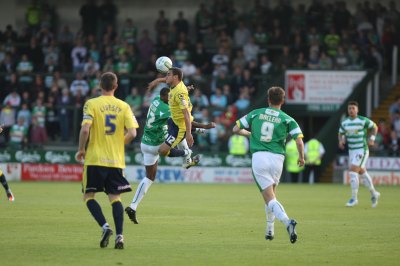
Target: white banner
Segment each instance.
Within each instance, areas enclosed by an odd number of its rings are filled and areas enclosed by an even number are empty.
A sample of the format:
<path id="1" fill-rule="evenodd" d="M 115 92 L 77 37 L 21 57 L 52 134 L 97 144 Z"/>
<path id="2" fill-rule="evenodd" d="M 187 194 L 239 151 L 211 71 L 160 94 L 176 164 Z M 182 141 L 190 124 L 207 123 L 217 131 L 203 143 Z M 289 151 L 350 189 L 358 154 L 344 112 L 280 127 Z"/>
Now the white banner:
<path id="1" fill-rule="evenodd" d="M 251 168 L 241 168 L 219 167 L 194 167 L 187 170 L 180 168 L 182 167 L 166 166 L 158 166 L 158 169 L 156 177 L 156 182 L 167 183 L 254 183 Z M 146 175 L 144 166 L 127 166 L 125 170 L 125 177 L 131 182 L 140 182 Z"/>
<path id="2" fill-rule="evenodd" d="M 368 171 L 368 172 L 371 177 L 372 181 L 374 185 L 386 185 L 399 186 L 400 184 L 400 171 Z M 343 174 L 343 183 L 346 184 L 350 184 L 350 182 L 349 171 L 344 171 Z M 362 179 L 360 179 L 360 182 L 362 182 Z"/>
<path id="3" fill-rule="evenodd" d="M 285 74 L 286 103 L 291 104 L 342 104 L 344 100 L 348 97 L 356 85 L 363 79 L 366 74 L 366 71 L 305 71 L 287 70 Z"/>
<path id="4" fill-rule="evenodd" d="M 21 164 L 19 163 L 0 163 L 0 167 L 5 176 L 7 181 L 20 181 L 21 179 Z"/>
<path id="5" fill-rule="evenodd" d="M 386 170 L 400 171 L 400 158 L 396 157 L 369 157 L 366 163 L 366 169 L 371 170 Z M 339 156 L 337 160 L 336 161 L 335 168 L 349 167 L 348 166 L 348 156 Z"/>

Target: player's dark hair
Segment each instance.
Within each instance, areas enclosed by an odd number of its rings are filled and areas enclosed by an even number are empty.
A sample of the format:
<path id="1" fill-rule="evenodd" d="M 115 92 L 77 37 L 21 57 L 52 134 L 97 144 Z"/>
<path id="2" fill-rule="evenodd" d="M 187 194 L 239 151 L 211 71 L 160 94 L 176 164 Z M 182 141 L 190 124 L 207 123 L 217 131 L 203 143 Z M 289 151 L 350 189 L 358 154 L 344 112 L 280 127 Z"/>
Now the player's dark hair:
<path id="1" fill-rule="evenodd" d="M 112 91 L 117 83 L 117 77 L 114 73 L 110 72 L 106 72 L 101 75 L 100 86 L 103 90 L 108 91 Z"/>
<path id="2" fill-rule="evenodd" d="M 166 87 L 165 87 L 161 89 L 160 93 L 160 97 L 165 96 L 167 96 L 170 91 L 170 88 Z"/>
<path id="3" fill-rule="evenodd" d="M 181 69 L 176 67 L 173 67 L 168 70 L 172 71 L 173 75 L 175 76 L 175 75 L 179 77 L 177 78 L 181 81 L 183 78 L 183 73 Z"/>
<path id="4" fill-rule="evenodd" d="M 280 87 L 272 87 L 268 89 L 268 96 L 269 102 L 273 105 L 278 105 L 283 103 L 284 101 L 285 95 L 285 91 Z"/>
<path id="5" fill-rule="evenodd" d="M 349 101 L 348 104 L 348 106 L 353 105 L 358 107 L 359 106 L 357 101 Z"/>

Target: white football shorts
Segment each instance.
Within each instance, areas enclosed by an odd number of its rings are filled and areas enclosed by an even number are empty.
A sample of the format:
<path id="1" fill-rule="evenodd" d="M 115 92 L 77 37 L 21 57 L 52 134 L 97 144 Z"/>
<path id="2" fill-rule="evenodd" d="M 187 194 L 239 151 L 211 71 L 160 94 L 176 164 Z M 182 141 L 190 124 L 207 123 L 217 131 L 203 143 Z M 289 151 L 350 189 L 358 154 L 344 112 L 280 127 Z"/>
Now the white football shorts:
<path id="1" fill-rule="evenodd" d="M 153 165 L 158 161 L 159 157 L 159 153 L 158 153 L 160 145 L 156 146 L 146 145 L 148 144 L 141 143 L 141 150 L 143 154 L 143 163 L 145 166 L 149 166 Z"/>
<path id="2" fill-rule="evenodd" d="M 255 152 L 252 156 L 252 166 L 253 176 L 260 190 L 261 191 L 274 184 L 278 184 L 280 180 L 282 172 L 284 160 L 284 155 L 280 154 L 277 154 L 265 151 L 261 151 L 259 152 Z"/>
<path id="3" fill-rule="evenodd" d="M 369 156 L 369 151 L 364 149 L 358 149 L 354 150 L 349 150 L 349 166 L 354 165 L 364 169 L 366 164 L 366 162 Z"/>

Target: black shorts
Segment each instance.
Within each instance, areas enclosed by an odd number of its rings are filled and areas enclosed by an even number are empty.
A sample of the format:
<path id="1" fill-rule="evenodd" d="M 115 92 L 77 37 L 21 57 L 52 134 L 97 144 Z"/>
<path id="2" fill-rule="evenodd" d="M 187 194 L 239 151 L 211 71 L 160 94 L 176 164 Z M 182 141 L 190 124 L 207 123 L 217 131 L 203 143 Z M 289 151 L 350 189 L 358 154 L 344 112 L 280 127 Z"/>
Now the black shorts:
<path id="1" fill-rule="evenodd" d="M 185 129 L 180 128 L 176 125 L 172 119 L 173 118 L 169 118 L 167 122 L 168 126 L 168 134 L 165 140 L 165 143 L 169 146 L 173 148 L 182 141 L 185 137 L 186 133 Z"/>
<path id="2" fill-rule="evenodd" d="M 100 166 L 93 166 L 89 165 L 84 167 L 83 177 L 82 184 L 82 190 L 84 193 L 91 192 L 103 192 L 103 191 L 107 194 L 112 194 L 117 195 L 126 192 L 132 191 L 131 186 L 124 176 L 121 168 L 117 168 Z"/>

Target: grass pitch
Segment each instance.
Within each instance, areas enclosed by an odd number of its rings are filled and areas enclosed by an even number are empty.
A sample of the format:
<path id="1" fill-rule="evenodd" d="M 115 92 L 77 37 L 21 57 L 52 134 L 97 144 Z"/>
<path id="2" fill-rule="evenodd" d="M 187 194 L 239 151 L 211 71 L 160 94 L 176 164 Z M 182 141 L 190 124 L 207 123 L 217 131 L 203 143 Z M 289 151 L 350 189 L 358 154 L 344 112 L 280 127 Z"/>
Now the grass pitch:
<path id="1" fill-rule="evenodd" d="M 113 250 L 114 235 L 107 249 L 98 248 L 101 231 L 82 202 L 79 183 L 10 183 L 17 201 L 8 203 L 4 191 L 0 187 L 0 232 L 2 244 L 0 248 L 0 265 L 200 265 L 379 265 L 400 265 L 400 230 L 400 187 L 377 187 L 382 196 L 377 209 L 371 209 L 369 193 L 364 187 L 360 187 L 359 204 L 353 208 L 343 207 L 350 195 L 350 188 L 342 185 L 303 185 L 281 184 L 278 188 L 278 198 L 285 208 L 289 216 L 297 220 L 298 242 L 291 244 L 284 225 L 277 220 L 275 226 L 275 240 L 269 241 L 264 240 L 265 226 L 265 214 L 263 201 L 255 185 L 221 185 L 153 184 L 138 210 L 139 225 L 132 224 L 126 216 L 124 226 L 125 250 Z M 110 206 L 105 195 L 101 193 L 97 197 L 110 224 L 114 227 Z M 134 192 L 123 194 L 124 207 L 129 204 Z"/>

